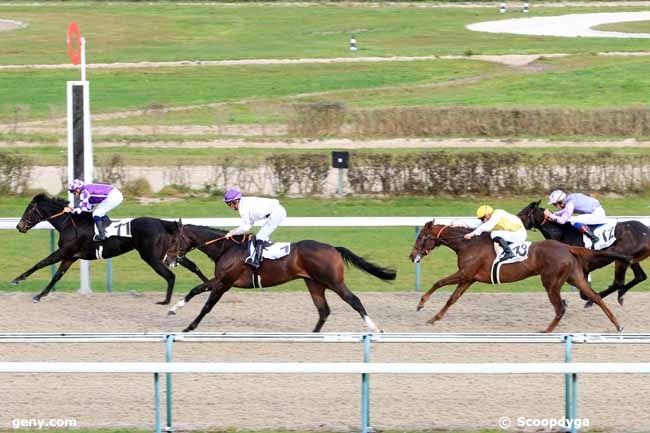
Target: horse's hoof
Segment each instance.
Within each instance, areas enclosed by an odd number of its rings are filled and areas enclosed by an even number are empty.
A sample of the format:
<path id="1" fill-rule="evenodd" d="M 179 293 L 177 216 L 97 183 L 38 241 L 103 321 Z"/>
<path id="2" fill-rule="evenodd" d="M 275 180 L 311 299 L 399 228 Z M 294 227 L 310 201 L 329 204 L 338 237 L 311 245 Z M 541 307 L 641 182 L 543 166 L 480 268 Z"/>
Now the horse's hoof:
<path id="1" fill-rule="evenodd" d="M 184 333 L 191 332 L 192 330 L 192 328 L 188 326 L 187 328 L 186 326 L 185 330 L 184 328 L 182 332 Z"/>
<path id="2" fill-rule="evenodd" d="M 176 315 L 176 312 L 172 310 L 169 310 L 167 313 L 168 316 L 171 316 Z"/>
<path id="3" fill-rule="evenodd" d="M 416 312 L 420 311 L 425 307 L 422 305 L 418 305 L 416 308 Z"/>
<path id="4" fill-rule="evenodd" d="M 165 301 L 156 302 L 156 304 L 161 305 L 167 305 L 171 302 L 167 300 L 163 300 Z"/>
<path id="5" fill-rule="evenodd" d="M 436 321 L 436 320 L 432 318 L 432 319 L 427 320 L 427 322 L 425 323 L 432 325 L 434 325 Z"/>
<path id="6" fill-rule="evenodd" d="M 618 300 L 619 305 L 622 306 L 624 305 L 624 297 L 619 297 Z"/>
<path id="7" fill-rule="evenodd" d="M 569 304 L 568 303 L 565 299 L 562 299 L 562 303 L 565 308 L 567 308 Z"/>
<path id="8" fill-rule="evenodd" d="M 10 284 L 13 285 L 17 285 L 19 284 L 21 280 L 17 279 L 15 279 L 11 281 Z"/>
<path id="9" fill-rule="evenodd" d="M 587 301 L 584 306 L 585 309 L 592 307 L 594 303 L 593 301 Z"/>
<path id="10" fill-rule="evenodd" d="M 619 333 L 623 333 L 624 331 L 624 326 L 620 325 L 622 326 L 617 327 L 619 328 L 617 329 Z"/>
<path id="11" fill-rule="evenodd" d="M 39 296 L 36 296 L 32 297 L 32 302 L 34 303 L 38 303 L 40 302 L 40 298 Z"/>

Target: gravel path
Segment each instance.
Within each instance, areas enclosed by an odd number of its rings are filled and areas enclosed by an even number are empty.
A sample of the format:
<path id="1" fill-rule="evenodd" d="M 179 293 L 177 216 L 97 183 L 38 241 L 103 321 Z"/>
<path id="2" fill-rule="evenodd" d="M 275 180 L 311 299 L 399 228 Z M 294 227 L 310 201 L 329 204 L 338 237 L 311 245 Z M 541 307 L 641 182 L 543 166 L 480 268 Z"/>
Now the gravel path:
<path id="1" fill-rule="evenodd" d="M 293 429 L 357 431 L 360 409 L 358 376 L 295 375 L 283 376 L 264 375 L 228 376 L 187 374 L 174 376 L 175 423 L 178 429 Z M 563 416 L 563 378 L 559 376 L 375 376 L 371 377 L 372 425 L 380 429 L 463 429 L 496 428 L 500 416 L 546 418 Z M 77 418 L 79 428 L 116 427 L 152 429 L 153 417 L 151 377 L 136 375 L 20 375 L 4 376 L 0 388 L 3 398 L 0 426 L 8 430 L 12 418 Z M 178 331 L 196 315 L 206 297 L 200 296 L 174 317 L 165 317 L 165 308 L 153 304 L 162 294 L 96 294 L 90 297 L 73 294 L 55 293 L 36 306 L 27 293 L 1 293 L 2 313 L 0 332 L 115 332 Z M 545 326 L 554 315 L 544 293 L 512 294 L 466 294 L 434 328 L 424 323 L 445 301 L 449 293 L 436 293 L 422 313 L 414 313 L 419 294 L 413 293 L 360 293 L 361 298 L 374 320 L 388 332 L 533 332 Z M 285 293 L 230 292 L 200 326 L 200 331 L 256 331 L 279 332 L 308 331 L 316 320 L 316 313 L 307 292 Z M 647 410 L 650 378 L 638 375 L 583 375 L 580 379 L 580 417 L 588 418 L 592 429 L 614 432 L 649 432 L 650 414 Z M 542 345 L 376 344 L 373 349 L 372 361 L 441 362 L 501 362 L 562 361 L 562 345 Z M 176 343 L 174 358 L 179 361 L 359 361 L 362 347 L 354 344 L 202 344 Z M 44 360 L 61 361 L 163 361 L 163 344 L 4 345 L 0 351 L 0 361 Z M 558 332 L 613 332 L 612 326 L 599 310 L 584 310 L 576 295 L 568 293 L 569 310 L 558 328 Z M 650 346 L 595 346 L 576 346 L 575 361 L 614 361 L 647 362 L 650 358 Z M 650 327 L 650 293 L 631 292 L 624 309 L 610 302 L 615 315 L 626 325 L 626 332 L 647 332 Z M 333 294 L 328 295 L 333 312 L 324 331 L 365 331 L 362 320 Z"/>
<path id="2" fill-rule="evenodd" d="M 650 20 L 650 11 L 637 12 L 596 13 L 586 14 L 574 14 L 558 16 L 521 18 L 484 22 L 467 25 L 468 30 L 493 33 L 503 33 L 523 35 L 577 37 L 637 38 L 650 38 L 650 34 L 644 33 L 633 33 L 598 31 L 591 28 L 602 24 L 641 21 Z"/>

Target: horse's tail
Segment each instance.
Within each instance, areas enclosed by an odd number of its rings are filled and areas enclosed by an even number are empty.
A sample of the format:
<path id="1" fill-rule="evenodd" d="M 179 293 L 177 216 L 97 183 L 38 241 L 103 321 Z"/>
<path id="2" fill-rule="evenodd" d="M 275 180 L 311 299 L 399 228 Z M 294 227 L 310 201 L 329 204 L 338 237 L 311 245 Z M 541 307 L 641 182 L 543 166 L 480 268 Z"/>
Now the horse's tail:
<path id="1" fill-rule="evenodd" d="M 571 246 L 569 249 L 572 255 L 576 257 L 591 258 L 595 256 L 600 257 L 608 257 L 626 261 L 631 262 L 633 258 L 631 256 L 613 252 L 603 251 L 596 251 L 581 247 Z"/>
<path id="2" fill-rule="evenodd" d="M 176 221 L 172 221 L 162 220 L 163 219 L 159 220 L 161 224 L 167 233 L 168 234 L 175 234 L 178 229 L 178 225 Z"/>
<path id="3" fill-rule="evenodd" d="M 369 262 L 363 258 L 355 254 L 348 249 L 343 247 L 335 247 L 336 249 L 341 255 L 344 261 L 348 264 L 352 264 L 356 267 L 374 276 L 383 280 L 395 280 L 396 276 L 396 270 L 389 268 L 385 268 Z"/>

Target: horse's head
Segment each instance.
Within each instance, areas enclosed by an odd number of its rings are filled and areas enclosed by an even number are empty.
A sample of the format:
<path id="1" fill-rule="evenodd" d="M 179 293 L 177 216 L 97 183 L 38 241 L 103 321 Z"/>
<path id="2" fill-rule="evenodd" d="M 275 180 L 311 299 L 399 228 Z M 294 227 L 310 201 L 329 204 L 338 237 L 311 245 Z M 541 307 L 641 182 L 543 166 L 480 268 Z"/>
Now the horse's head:
<path id="1" fill-rule="evenodd" d="M 534 201 L 520 211 L 517 215 L 523 223 L 526 229 L 539 228 L 545 221 L 544 212 L 544 208 L 539 207 L 541 200 L 537 200 L 539 201 Z"/>
<path id="2" fill-rule="evenodd" d="M 169 267 L 176 267 L 178 263 L 177 262 L 179 258 L 183 258 L 186 253 L 190 249 L 190 245 L 185 237 L 182 219 L 180 219 L 176 224 L 176 230 L 172 237 L 171 241 L 163 259 L 164 264 Z"/>
<path id="3" fill-rule="evenodd" d="M 62 199 L 52 197 L 44 193 L 41 193 L 34 196 L 26 208 L 19 222 L 16 227 L 19 232 L 24 233 L 35 226 L 39 223 L 46 220 L 55 213 L 60 211 L 66 206 L 67 202 Z"/>
<path id="4" fill-rule="evenodd" d="M 431 250 L 441 244 L 438 236 L 440 232 L 445 226 L 439 225 L 435 225 L 435 220 L 431 221 L 426 223 L 419 233 L 409 258 L 412 262 L 417 263 L 424 257 L 429 254 Z"/>

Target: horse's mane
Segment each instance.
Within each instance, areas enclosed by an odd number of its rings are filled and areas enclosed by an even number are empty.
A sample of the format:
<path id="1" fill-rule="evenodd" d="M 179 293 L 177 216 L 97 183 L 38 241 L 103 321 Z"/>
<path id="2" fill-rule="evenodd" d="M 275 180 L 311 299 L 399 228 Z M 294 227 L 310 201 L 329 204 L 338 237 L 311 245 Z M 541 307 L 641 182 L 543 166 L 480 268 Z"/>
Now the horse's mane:
<path id="1" fill-rule="evenodd" d="M 194 227 L 211 232 L 218 236 L 222 236 L 226 234 L 228 232 L 225 230 L 213 227 L 206 226 L 200 225 L 193 225 L 188 224 L 187 226 L 191 226 Z"/>
<path id="2" fill-rule="evenodd" d="M 68 200 L 59 197 L 55 197 L 48 194 L 44 192 L 42 192 L 33 197 L 33 201 L 38 203 L 45 202 L 50 202 L 54 204 L 59 205 L 63 207 L 67 205 L 68 204 Z"/>

